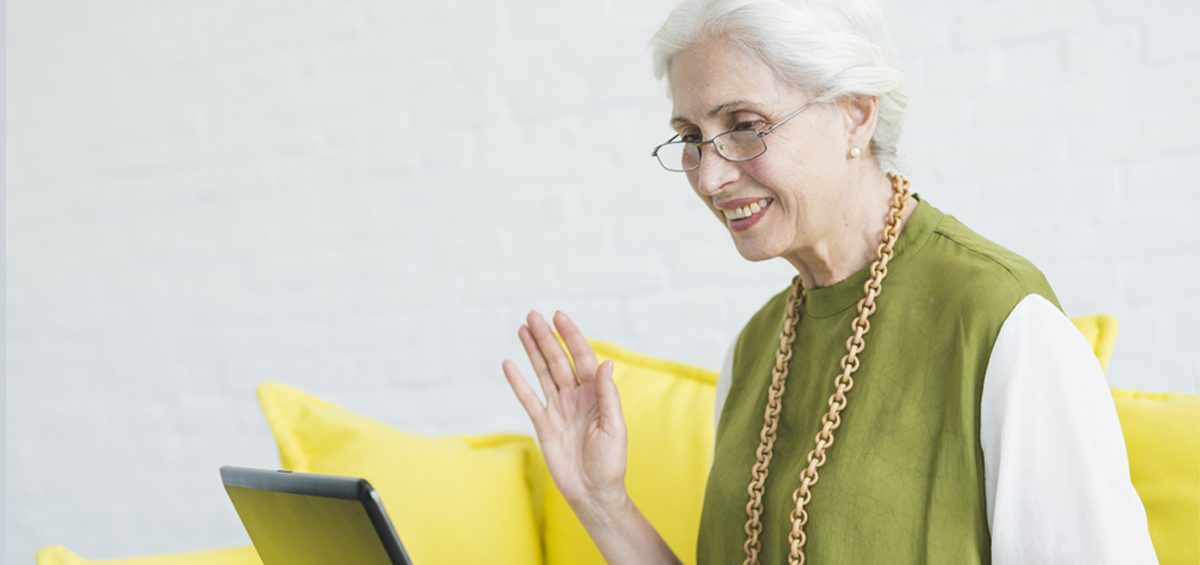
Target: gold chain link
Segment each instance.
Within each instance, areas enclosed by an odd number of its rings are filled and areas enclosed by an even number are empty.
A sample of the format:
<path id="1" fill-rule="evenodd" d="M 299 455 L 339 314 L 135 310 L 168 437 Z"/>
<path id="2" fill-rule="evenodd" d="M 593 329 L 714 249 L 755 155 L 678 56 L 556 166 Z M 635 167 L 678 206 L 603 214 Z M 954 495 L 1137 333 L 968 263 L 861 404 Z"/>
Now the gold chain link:
<path id="1" fill-rule="evenodd" d="M 857 304 L 858 317 L 851 324 L 853 333 L 846 343 L 847 352 L 840 361 L 841 372 L 834 381 L 836 389 L 827 402 L 829 409 L 822 417 L 822 427 L 815 438 L 816 445 L 807 455 L 808 466 L 800 473 L 800 484 L 793 493 L 794 507 L 789 515 L 792 525 L 789 535 L 789 565 L 804 565 L 806 536 L 804 530 L 809 518 L 806 507 L 811 501 L 812 490 L 819 478 L 818 470 L 826 463 L 826 452 L 834 443 L 834 432 L 841 424 L 840 414 L 847 404 L 847 394 L 855 385 L 852 376 L 859 368 L 859 355 L 865 347 L 864 337 L 870 328 L 869 318 L 876 310 L 876 299 L 882 291 L 882 285 L 898 234 L 900 220 L 909 191 L 909 181 L 895 172 L 887 172 L 893 188 L 890 213 L 874 261 L 870 267 L 871 278 L 864 284 L 864 296 Z M 772 376 L 756 460 L 751 470 L 752 478 L 747 490 L 750 498 L 746 506 L 747 520 L 744 529 L 748 537 L 743 545 L 746 557 L 742 565 L 758 565 L 761 545 L 763 494 L 772 456 L 795 334 L 803 297 L 799 275 L 792 282 Z"/>

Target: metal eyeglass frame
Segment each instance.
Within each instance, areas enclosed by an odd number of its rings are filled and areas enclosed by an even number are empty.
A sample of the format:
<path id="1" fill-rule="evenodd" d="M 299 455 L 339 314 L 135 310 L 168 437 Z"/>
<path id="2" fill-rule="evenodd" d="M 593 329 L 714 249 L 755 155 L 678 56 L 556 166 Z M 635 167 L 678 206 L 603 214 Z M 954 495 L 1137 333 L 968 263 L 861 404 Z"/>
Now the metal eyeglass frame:
<path id="1" fill-rule="evenodd" d="M 755 131 L 762 146 L 762 150 L 750 157 L 742 159 L 733 159 L 725 155 L 721 150 L 720 145 L 715 144 L 716 140 L 726 135 L 747 131 L 735 129 L 729 130 L 718 134 L 706 141 L 697 141 L 693 142 L 680 140 L 676 141 L 680 134 L 675 135 L 665 142 L 655 147 L 651 154 L 660 164 L 665 169 L 672 172 L 687 172 L 698 168 L 703 154 L 699 147 L 712 143 L 718 155 L 730 162 L 745 162 L 757 158 L 766 152 L 767 146 L 763 138 L 803 111 L 816 103 L 816 101 L 810 101 L 795 111 L 780 120 L 763 131 Z M 695 166 L 687 169 L 678 169 L 667 166 L 658 155 L 660 148 L 672 144 L 695 144 L 698 156 Z"/>

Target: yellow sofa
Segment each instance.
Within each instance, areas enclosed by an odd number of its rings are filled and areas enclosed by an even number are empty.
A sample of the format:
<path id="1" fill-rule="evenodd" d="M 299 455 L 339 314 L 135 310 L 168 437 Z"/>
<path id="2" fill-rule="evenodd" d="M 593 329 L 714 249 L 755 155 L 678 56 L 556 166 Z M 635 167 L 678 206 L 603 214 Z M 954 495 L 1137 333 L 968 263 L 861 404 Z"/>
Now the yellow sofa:
<path id="1" fill-rule="evenodd" d="M 495 563 L 565 565 L 602 564 L 603 559 L 555 487 L 532 438 L 519 434 L 431 437 L 403 432 L 282 384 L 268 382 L 259 386 L 259 399 L 278 444 L 282 469 L 366 477 L 377 488 L 410 554 L 417 564 Z M 627 485 L 634 500 L 684 563 L 694 563 L 700 505 L 711 453 L 715 372 L 641 355 L 604 342 L 591 341 L 600 360 L 615 360 L 614 380 L 620 390 L 629 433 Z M 1200 562 L 1200 396 L 1112 390 L 1126 438 L 1133 481 L 1146 506 L 1153 539 L 1162 564 Z M 38 551 L 37 565 L 75 565 L 95 562 L 116 565 L 156 565 L 259 564 L 252 547 L 103 561 L 86 561 L 59 545 Z M 1074 319 L 1106 368 L 1117 326 L 1112 316 L 1089 316 Z"/>

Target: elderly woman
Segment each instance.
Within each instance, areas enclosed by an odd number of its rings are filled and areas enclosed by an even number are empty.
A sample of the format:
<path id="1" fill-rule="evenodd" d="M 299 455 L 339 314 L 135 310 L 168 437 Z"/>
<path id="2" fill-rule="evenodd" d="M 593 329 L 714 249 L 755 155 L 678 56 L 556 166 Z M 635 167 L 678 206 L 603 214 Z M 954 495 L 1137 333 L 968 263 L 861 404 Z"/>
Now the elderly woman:
<path id="1" fill-rule="evenodd" d="M 883 168 L 895 151 L 907 97 L 880 11 L 872 0 L 749 1 L 745 0 L 683 0 L 653 39 L 656 75 L 668 79 L 675 135 L 653 151 L 663 168 L 681 172 L 748 261 L 783 258 L 797 270 L 790 287 L 770 298 L 739 332 L 718 380 L 715 448 L 704 500 L 697 550 L 700 563 L 1026 563 L 1155 563 L 1143 507 L 1131 484 L 1120 427 L 1099 364 L 1060 307 L 1045 277 L 1026 259 L 980 236 L 909 190 L 907 179 Z M 614 564 L 678 562 L 625 491 L 626 433 L 610 361 L 600 367 L 577 326 L 562 312 L 552 318 L 575 363 L 574 369 L 543 318 L 533 311 L 518 332 L 547 400 L 543 405 L 510 360 L 502 369 L 535 427 L 551 475 L 605 557 Z"/>

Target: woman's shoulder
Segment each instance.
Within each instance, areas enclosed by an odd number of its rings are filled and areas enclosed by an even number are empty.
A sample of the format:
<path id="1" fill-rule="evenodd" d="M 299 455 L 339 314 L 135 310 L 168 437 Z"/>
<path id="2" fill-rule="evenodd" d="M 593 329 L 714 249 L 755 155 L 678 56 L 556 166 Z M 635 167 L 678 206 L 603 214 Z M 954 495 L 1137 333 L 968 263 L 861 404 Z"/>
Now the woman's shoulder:
<path id="1" fill-rule="evenodd" d="M 981 235 L 950 214 L 945 214 L 934 230 L 930 244 L 920 253 L 925 263 L 920 269 L 926 274 L 950 283 L 947 287 L 955 289 L 977 300 L 985 296 L 1019 300 L 1030 294 L 1041 295 L 1058 307 L 1058 300 L 1043 272 L 1027 258 Z"/>

